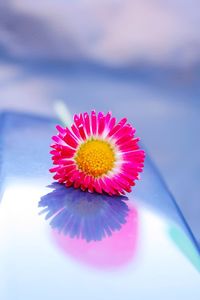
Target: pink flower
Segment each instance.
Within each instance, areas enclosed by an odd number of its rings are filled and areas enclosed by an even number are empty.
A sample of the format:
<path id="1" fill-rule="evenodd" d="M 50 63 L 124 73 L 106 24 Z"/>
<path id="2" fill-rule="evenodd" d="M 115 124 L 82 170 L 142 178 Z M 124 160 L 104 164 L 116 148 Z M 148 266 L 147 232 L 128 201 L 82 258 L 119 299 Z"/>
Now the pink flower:
<path id="1" fill-rule="evenodd" d="M 138 174 L 143 170 L 144 162 L 145 152 L 139 148 L 138 144 L 139 138 L 134 137 L 135 129 L 128 123 L 126 118 L 121 119 L 120 122 L 116 123 L 116 118 L 112 117 L 110 112 L 105 115 L 100 111 L 97 116 L 96 111 L 92 111 L 91 114 L 85 113 L 78 115 L 74 115 L 74 123 L 70 129 L 57 125 L 58 135 L 52 137 L 54 144 L 50 146 L 54 149 L 50 151 L 52 155 L 53 164 L 56 166 L 49 170 L 55 173 L 53 178 L 59 182 L 64 183 L 67 187 L 72 186 L 75 188 L 80 188 L 84 191 L 102 193 L 104 192 L 110 195 L 119 195 L 127 192 L 131 192 L 131 186 L 135 186 L 135 180 L 139 179 Z"/>

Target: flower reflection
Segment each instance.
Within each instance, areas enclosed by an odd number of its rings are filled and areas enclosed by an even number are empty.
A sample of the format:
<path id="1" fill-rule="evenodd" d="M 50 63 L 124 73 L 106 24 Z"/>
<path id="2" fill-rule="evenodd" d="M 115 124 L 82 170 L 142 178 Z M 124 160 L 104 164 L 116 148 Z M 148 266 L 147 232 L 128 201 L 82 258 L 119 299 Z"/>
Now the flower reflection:
<path id="1" fill-rule="evenodd" d="M 105 195 L 87 193 L 71 188 L 66 188 L 63 184 L 54 183 L 48 187 L 55 189 L 52 192 L 42 197 L 39 203 L 39 207 L 44 207 L 45 209 L 40 213 L 46 213 L 46 219 L 51 219 L 50 223 L 51 227 L 59 232 L 72 238 L 79 238 L 84 239 L 88 242 L 93 241 L 99 241 L 107 236 L 111 236 L 114 231 L 119 231 L 126 222 L 129 211 L 128 205 L 123 201 L 128 199 L 124 196 L 112 197 Z"/>
<path id="2" fill-rule="evenodd" d="M 127 197 L 111 197 L 107 195 L 93 194 L 88 193 L 72 188 L 67 188 L 62 184 L 54 183 L 48 187 L 55 189 L 52 192 L 42 197 L 38 206 L 44 208 L 41 213 L 46 213 L 46 219 L 51 219 L 50 224 L 53 230 L 50 232 L 51 239 L 64 254 L 86 265 L 100 269 L 112 270 L 123 266 L 129 263 L 136 255 L 138 242 L 138 214 L 137 210 L 130 201 L 125 201 Z"/>

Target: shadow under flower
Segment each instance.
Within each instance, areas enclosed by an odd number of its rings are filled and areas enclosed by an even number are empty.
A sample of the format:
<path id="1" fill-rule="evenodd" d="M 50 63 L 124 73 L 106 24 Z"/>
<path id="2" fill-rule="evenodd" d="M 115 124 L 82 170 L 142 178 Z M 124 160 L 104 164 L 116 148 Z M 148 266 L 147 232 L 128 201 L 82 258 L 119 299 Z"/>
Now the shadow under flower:
<path id="1" fill-rule="evenodd" d="M 96 194 L 92 194 L 71 188 L 67 188 L 63 185 L 58 183 L 54 183 L 49 186 L 53 191 L 42 197 L 39 203 L 39 208 L 45 208 L 40 212 L 46 214 L 45 218 L 50 220 L 50 226 L 52 227 L 51 238 L 61 251 L 67 255 L 89 266 L 101 269 L 112 270 L 123 266 L 133 259 L 137 251 L 138 237 L 138 213 L 136 208 L 131 201 L 125 201 L 129 198 L 123 196 L 117 197 L 113 197 L 105 195 Z"/>
<path id="2" fill-rule="evenodd" d="M 72 238 L 79 238 L 84 239 L 88 242 L 93 241 L 99 241 L 107 236 L 111 236 L 114 231 L 119 231 L 126 222 L 129 211 L 129 206 L 124 202 L 128 198 L 124 196 L 118 196 L 112 197 L 107 195 L 93 194 L 72 188 L 67 188 L 63 185 L 58 183 L 53 183 L 48 187 L 54 189 L 53 191 L 42 197 L 39 203 L 39 207 L 45 207 L 39 214 L 46 213 L 45 219 L 50 219 L 50 226 L 59 232 Z"/>

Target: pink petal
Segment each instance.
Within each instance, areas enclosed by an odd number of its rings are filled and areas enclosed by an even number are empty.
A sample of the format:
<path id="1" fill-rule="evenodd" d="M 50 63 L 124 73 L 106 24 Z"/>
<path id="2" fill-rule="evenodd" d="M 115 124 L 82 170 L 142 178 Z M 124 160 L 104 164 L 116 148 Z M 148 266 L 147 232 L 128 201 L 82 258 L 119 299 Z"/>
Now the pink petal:
<path id="1" fill-rule="evenodd" d="M 133 137 L 134 136 L 134 132 L 133 128 L 127 125 L 122 127 L 114 134 L 113 133 L 113 138 L 118 139 L 119 139 L 124 136 L 127 136 L 128 135 Z"/>
<path id="2" fill-rule="evenodd" d="M 67 133 L 63 138 L 66 143 L 73 148 L 74 148 L 76 149 L 78 145 L 78 142 L 77 141 L 71 133 Z"/>
<path id="3" fill-rule="evenodd" d="M 84 122 L 87 135 L 90 136 L 91 132 L 90 131 L 90 121 L 88 113 L 84 113 Z"/>
<path id="4" fill-rule="evenodd" d="M 59 132 L 63 135 L 65 134 L 65 129 L 59 125 L 56 126 L 56 127 Z"/>
<path id="5" fill-rule="evenodd" d="M 138 144 L 137 144 L 139 140 L 139 138 L 133 138 L 135 139 L 129 138 L 126 139 L 125 137 L 123 138 L 119 139 L 121 140 L 116 141 L 116 143 L 119 147 L 121 151 L 122 150 L 126 151 L 128 149 L 135 150 L 139 148 Z"/>
<path id="6" fill-rule="evenodd" d="M 114 127 L 116 123 L 116 118 L 112 117 L 114 118 L 111 118 L 110 122 L 108 124 L 108 129 L 111 131 Z"/>
<path id="7" fill-rule="evenodd" d="M 86 135 L 84 129 L 84 127 L 81 123 L 78 128 L 80 135 L 83 140 L 86 140 Z"/>
<path id="8" fill-rule="evenodd" d="M 99 182 L 99 179 L 95 179 L 94 183 L 94 187 L 97 193 L 102 193 L 102 188 Z"/>
<path id="9" fill-rule="evenodd" d="M 96 112 L 94 111 L 91 112 L 91 117 L 92 131 L 94 135 L 96 135 L 97 129 L 97 121 Z"/>
<path id="10" fill-rule="evenodd" d="M 100 112 L 98 115 L 98 133 L 100 136 L 103 132 L 105 127 L 105 118 L 103 114 L 103 113 Z"/>
<path id="11" fill-rule="evenodd" d="M 105 126 L 108 126 L 109 123 L 111 118 L 111 112 L 108 112 L 106 116 L 105 117 Z"/>
<path id="12" fill-rule="evenodd" d="M 79 139 L 80 138 L 80 134 L 79 131 L 75 125 L 73 124 L 71 127 L 72 130 L 75 136 Z"/>
<path id="13" fill-rule="evenodd" d="M 128 119 L 125 118 L 121 119 L 121 121 L 111 129 L 108 135 L 108 137 L 110 137 L 116 133 L 121 127 L 123 127 L 127 120 Z"/>

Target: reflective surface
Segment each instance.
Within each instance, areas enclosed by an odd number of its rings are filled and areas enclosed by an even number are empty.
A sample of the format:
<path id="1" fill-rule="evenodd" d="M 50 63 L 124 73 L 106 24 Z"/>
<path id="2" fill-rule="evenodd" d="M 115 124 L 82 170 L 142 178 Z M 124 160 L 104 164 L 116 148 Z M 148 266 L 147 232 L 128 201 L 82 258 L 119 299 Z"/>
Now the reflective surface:
<path id="1" fill-rule="evenodd" d="M 111 199 L 107 196 L 86 195 L 81 192 L 72 190 L 65 191 L 63 186 L 46 187 L 52 182 L 48 169 L 51 164 L 48 153 L 49 151 L 50 137 L 54 132 L 54 125 L 55 121 L 28 116 L 8 114 L 3 116 L 1 133 L 1 177 L 3 173 L 4 182 L 1 187 L 2 199 L 0 209 L 0 237 L 1 241 L 0 254 L 0 299 L 7 300 L 44 299 L 93 299 L 97 300 L 118 299 L 190 299 L 200 299 L 200 271 L 199 247 L 176 204 L 150 160 L 147 156 L 144 173 L 141 180 L 131 194 L 127 195 L 128 199 Z M 41 216 L 41 210 L 45 210 Z"/>

